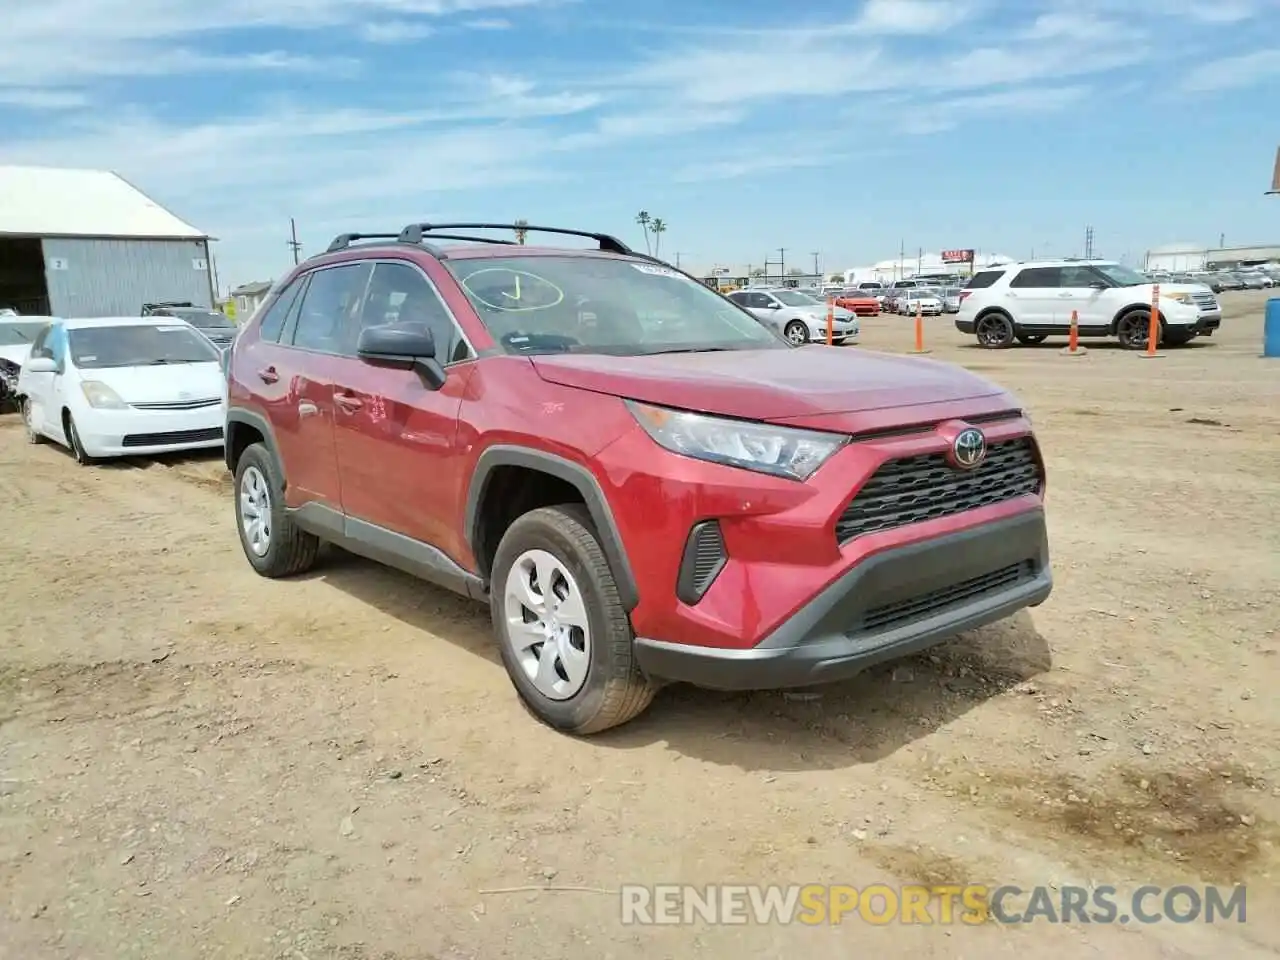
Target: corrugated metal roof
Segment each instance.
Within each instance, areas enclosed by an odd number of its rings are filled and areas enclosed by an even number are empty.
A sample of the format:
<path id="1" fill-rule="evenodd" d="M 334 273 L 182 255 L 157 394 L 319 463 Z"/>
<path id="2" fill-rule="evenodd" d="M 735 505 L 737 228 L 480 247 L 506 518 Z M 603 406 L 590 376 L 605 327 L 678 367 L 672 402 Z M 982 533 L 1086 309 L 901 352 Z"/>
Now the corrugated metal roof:
<path id="1" fill-rule="evenodd" d="M 113 172 L 87 169 L 15 166 L 0 166 L 0 234 L 22 234 L 36 236 L 118 237 L 125 238 L 206 238 L 206 233 L 179 218 Z"/>

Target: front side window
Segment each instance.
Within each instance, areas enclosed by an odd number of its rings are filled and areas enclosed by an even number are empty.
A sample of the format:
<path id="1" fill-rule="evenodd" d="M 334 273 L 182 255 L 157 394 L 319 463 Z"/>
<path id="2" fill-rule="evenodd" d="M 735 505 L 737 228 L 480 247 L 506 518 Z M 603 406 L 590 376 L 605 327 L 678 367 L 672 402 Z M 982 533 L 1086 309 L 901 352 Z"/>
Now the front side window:
<path id="1" fill-rule="evenodd" d="M 360 328 L 389 324 L 413 322 L 425 324 L 431 329 L 436 346 L 436 359 L 443 364 L 464 360 L 470 356 L 470 350 L 442 300 L 424 274 L 411 264 L 382 262 L 375 265 L 367 296 L 362 307 Z"/>
<path id="2" fill-rule="evenodd" d="M 791 348 L 783 339 L 703 285 L 674 270 L 654 264 L 599 256 L 531 256 L 468 260 L 460 259 L 445 262 L 489 330 L 506 352 L 524 354 L 575 352 L 631 356 L 678 352 Z M 661 323 L 646 322 L 646 317 L 661 317 Z"/>
<path id="3" fill-rule="evenodd" d="M 69 336 L 69 349 L 76 368 L 85 369 L 219 362 L 221 353 L 207 340 L 185 324 L 161 325 L 130 325 L 89 327 L 71 330 Z"/>

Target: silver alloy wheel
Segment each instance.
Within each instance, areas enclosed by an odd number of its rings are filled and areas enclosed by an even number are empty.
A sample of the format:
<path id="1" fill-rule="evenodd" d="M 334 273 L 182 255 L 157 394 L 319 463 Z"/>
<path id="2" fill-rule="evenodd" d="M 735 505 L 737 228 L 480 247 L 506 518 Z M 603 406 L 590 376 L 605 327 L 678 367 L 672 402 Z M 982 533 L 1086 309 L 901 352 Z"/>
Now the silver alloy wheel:
<path id="1" fill-rule="evenodd" d="M 785 335 L 789 341 L 796 344 L 803 344 L 809 341 L 809 332 L 806 326 L 798 321 L 794 321 L 786 327 Z"/>
<path id="2" fill-rule="evenodd" d="M 255 466 L 248 466 L 241 479 L 240 504 L 241 524 L 247 546 L 256 557 L 265 557 L 271 545 L 271 499 L 267 481 L 261 470 Z"/>
<path id="3" fill-rule="evenodd" d="M 590 627 L 583 596 L 575 579 L 560 560 L 545 550 L 534 549 L 522 553 L 511 566 L 505 582 L 504 608 L 507 624 L 506 639 L 519 666 L 539 693 L 551 700 L 561 701 L 569 699 L 579 692 L 586 680 L 590 658 Z"/>

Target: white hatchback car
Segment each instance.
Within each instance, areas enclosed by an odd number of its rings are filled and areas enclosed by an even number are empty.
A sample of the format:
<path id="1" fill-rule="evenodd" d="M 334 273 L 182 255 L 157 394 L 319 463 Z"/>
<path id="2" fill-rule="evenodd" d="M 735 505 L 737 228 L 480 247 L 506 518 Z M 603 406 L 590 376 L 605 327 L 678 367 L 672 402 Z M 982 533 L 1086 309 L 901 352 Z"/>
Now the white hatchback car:
<path id="1" fill-rule="evenodd" d="M 37 335 L 17 382 L 23 415 L 31 443 L 47 438 L 69 448 L 81 464 L 104 458 L 222 447 L 225 421 L 225 390 L 219 349 L 185 322 L 160 316 L 55 320 Z"/>

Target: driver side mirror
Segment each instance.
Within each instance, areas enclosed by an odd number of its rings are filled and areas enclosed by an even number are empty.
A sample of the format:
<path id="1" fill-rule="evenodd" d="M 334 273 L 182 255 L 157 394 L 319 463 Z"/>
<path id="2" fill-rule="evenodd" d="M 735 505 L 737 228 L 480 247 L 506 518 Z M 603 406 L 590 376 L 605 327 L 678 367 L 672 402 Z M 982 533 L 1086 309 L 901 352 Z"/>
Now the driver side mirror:
<path id="1" fill-rule="evenodd" d="M 371 365 L 414 370 L 427 388 L 434 391 L 443 387 L 447 374 L 436 358 L 436 347 L 432 330 L 424 323 L 393 323 L 363 329 L 358 337 L 357 354 L 360 360 Z"/>
<path id="2" fill-rule="evenodd" d="M 58 364 L 53 358 L 41 355 L 29 358 L 23 365 L 28 373 L 54 373 L 58 372 Z"/>
<path id="3" fill-rule="evenodd" d="M 782 308 L 782 304 L 776 301 L 769 302 L 768 308 L 772 310 L 778 310 Z"/>
<path id="4" fill-rule="evenodd" d="M 1101 291 L 1108 289 L 1109 285 L 1103 281 L 1099 280 L 1095 280 L 1089 284 L 1090 288 Z"/>

